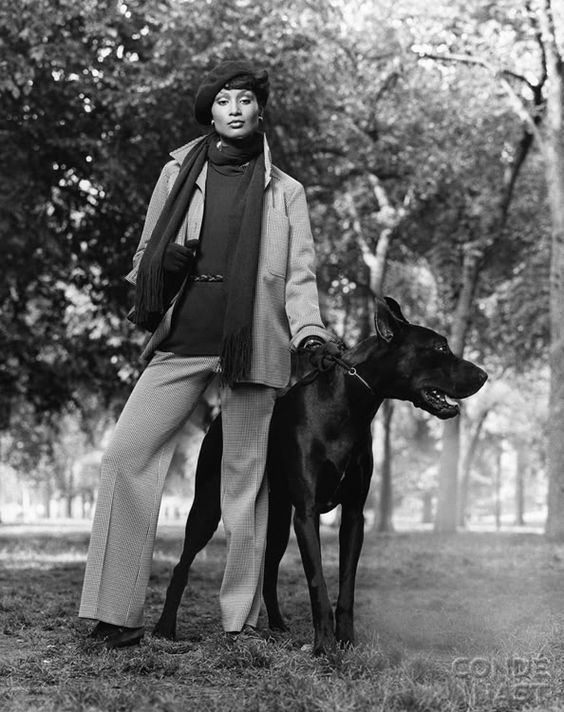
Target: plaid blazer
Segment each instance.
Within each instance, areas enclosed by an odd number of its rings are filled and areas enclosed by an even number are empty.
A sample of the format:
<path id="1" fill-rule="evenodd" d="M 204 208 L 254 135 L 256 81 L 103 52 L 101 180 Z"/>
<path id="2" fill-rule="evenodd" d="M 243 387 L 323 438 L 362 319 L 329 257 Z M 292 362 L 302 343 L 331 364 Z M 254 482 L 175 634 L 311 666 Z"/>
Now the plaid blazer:
<path id="1" fill-rule="evenodd" d="M 261 238 L 253 318 L 253 352 L 250 371 L 246 381 L 281 388 L 287 385 L 290 378 L 290 351 L 306 338 L 315 335 L 329 341 L 336 337 L 324 327 L 320 314 L 315 272 L 315 252 L 304 188 L 300 183 L 272 165 L 270 151 L 265 137 L 264 155 L 265 165 L 265 184 Z M 137 271 L 146 245 L 185 156 L 201 137 L 171 152 L 172 159 L 164 166 L 151 197 L 140 241 L 133 259 L 133 269 L 125 278 L 135 285 Z M 196 181 L 196 187 L 186 214 L 175 241 L 182 245 L 187 239 L 199 239 L 203 216 L 207 170 L 206 163 Z M 153 334 L 149 338 L 141 355 L 141 362 L 146 364 L 170 330 L 173 309 L 181 289 Z"/>

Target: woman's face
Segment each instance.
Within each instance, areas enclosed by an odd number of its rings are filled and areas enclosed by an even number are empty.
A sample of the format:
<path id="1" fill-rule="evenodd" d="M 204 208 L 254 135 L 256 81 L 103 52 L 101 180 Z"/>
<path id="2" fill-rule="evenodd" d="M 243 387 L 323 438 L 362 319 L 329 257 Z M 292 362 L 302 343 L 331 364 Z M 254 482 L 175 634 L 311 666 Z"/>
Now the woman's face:
<path id="1" fill-rule="evenodd" d="M 215 97 L 211 110 L 215 129 L 220 136 L 232 140 L 243 139 L 255 133 L 258 129 L 260 108 L 255 95 L 250 89 L 222 89 Z"/>

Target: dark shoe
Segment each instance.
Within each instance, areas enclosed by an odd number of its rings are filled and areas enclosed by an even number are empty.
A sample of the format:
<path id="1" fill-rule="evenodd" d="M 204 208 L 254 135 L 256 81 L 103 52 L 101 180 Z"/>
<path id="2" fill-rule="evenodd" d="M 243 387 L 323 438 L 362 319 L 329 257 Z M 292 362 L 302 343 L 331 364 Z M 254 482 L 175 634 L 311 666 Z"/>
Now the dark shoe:
<path id="1" fill-rule="evenodd" d="M 137 645 L 139 644 L 144 635 L 144 627 L 131 628 L 125 627 L 119 627 L 117 631 L 106 636 L 105 641 L 105 645 L 107 649 L 113 649 L 127 647 Z"/>
<path id="2" fill-rule="evenodd" d="M 96 625 L 90 632 L 86 637 L 96 640 L 104 640 L 110 635 L 114 634 L 122 629 L 122 627 L 112 624 L 101 621 L 96 624 Z"/>
<path id="3" fill-rule="evenodd" d="M 241 631 L 230 631 L 226 632 L 226 636 L 229 641 L 242 641 L 255 640 L 259 641 L 264 642 L 265 638 L 257 628 L 247 624 L 245 624 Z"/>

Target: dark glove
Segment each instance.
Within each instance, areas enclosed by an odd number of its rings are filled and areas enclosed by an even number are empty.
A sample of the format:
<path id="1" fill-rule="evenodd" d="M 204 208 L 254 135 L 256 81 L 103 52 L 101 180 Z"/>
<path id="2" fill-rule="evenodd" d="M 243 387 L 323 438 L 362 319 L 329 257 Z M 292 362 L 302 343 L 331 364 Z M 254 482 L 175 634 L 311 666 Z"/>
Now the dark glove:
<path id="1" fill-rule="evenodd" d="M 174 243 L 169 244 L 166 249 L 163 260 L 163 267 L 165 271 L 174 274 L 185 273 L 191 265 L 193 261 L 199 241 L 197 240 L 189 240 L 186 245 L 182 245 Z"/>
<path id="2" fill-rule="evenodd" d="M 180 288 L 188 272 L 192 270 L 199 240 L 188 240 L 186 245 L 182 245 L 174 243 L 169 244 L 166 249 L 163 260 L 163 268 L 165 272 L 164 287 L 164 297 L 167 304 L 171 301 Z"/>
<path id="3" fill-rule="evenodd" d="M 311 352 L 310 357 L 310 362 L 318 371 L 326 371 L 335 366 L 334 357 L 340 355 L 343 349 L 343 346 L 333 341 L 323 342 L 319 337 L 309 337 L 303 342 L 302 347 Z"/>

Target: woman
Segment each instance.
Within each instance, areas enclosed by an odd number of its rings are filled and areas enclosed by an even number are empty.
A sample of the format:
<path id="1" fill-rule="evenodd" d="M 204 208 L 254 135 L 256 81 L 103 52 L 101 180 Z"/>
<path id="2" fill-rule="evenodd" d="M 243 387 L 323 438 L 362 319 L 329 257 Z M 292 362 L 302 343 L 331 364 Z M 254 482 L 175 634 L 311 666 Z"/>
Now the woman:
<path id="1" fill-rule="evenodd" d="M 264 474 L 269 424 L 277 390 L 287 384 L 290 374 L 290 348 L 300 345 L 314 349 L 316 362 L 336 349 L 320 318 L 314 268 L 314 250 L 303 186 L 272 165 L 267 142 L 259 128 L 269 89 L 267 72 L 257 72 L 247 61 L 231 61 L 220 64 L 204 79 L 195 98 L 195 117 L 212 131 L 173 152 L 154 189 L 129 281 L 137 285 L 133 321 L 153 331 L 141 358 L 146 367 L 123 410 L 102 463 L 102 477 L 90 543 L 79 616 L 99 621 L 90 635 L 104 640 L 109 648 L 137 644 L 143 636 L 143 607 L 149 575 L 162 490 L 179 432 L 211 380 L 219 375 L 223 423 L 223 448 L 221 506 L 227 541 L 227 560 L 219 597 L 224 630 L 234 634 L 256 625 L 260 607 L 268 504 Z"/>

